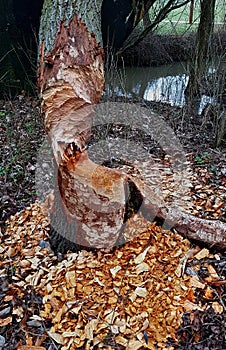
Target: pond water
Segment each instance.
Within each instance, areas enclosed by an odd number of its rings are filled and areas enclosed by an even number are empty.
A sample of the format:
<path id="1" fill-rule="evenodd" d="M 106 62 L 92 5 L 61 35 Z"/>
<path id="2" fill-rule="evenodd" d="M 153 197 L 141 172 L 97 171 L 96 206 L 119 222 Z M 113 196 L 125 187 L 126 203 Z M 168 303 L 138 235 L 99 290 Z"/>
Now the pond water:
<path id="1" fill-rule="evenodd" d="M 184 92 L 189 79 L 188 74 L 188 68 L 186 63 L 174 63 L 174 64 L 155 67 L 130 67 L 118 68 L 117 70 L 106 72 L 106 93 L 111 95 L 113 93 L 119 96 L 138 97 L 142 98 L 148 101 L 163 102 L 170 104 L 173 106 L 178 106 L 182 107 L 185 103 L 185 97 Z M 209 96 L 203 95 L 200 105 L 199 114 L 207 103 L 213 103 L 213 100 Z"/>

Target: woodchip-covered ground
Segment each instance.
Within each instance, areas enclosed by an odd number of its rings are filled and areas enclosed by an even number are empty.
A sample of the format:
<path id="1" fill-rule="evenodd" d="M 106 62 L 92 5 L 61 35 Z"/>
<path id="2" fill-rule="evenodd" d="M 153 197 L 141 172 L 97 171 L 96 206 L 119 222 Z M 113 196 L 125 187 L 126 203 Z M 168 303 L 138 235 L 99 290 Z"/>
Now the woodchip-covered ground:
<path id="1" fill-rule="evenodd" d="M 0 214 L 1 232 L 0 255 L 0 349 L 40 350 L 45 349 L 138 349 L 219 350 L 226 349 L 226 333 L 225 329 L 226 315 L 226 254 L 202 247 L 188 241 L 173 231 L 167 231 L 137 215 L 127 225 L 126 234 L 135 236 L 123 246 L 119 247 L 109 254 L 85 252 L 69 253 L 64 256 L 55 256 L 48 243 L 49 222 L 43 205 L 36 200 L 35 174 L 37 163 L 37 155 L 43 140 L 44 131 L 40 116 L 39 104 L 33 99 L 22 95 L 11 101 L 0 101 Z M 202 116 L 198 116 L 184 126 L 180 121 L 181 110 L 157 103 L 151 107 L 159 112 L 174 130 L 183 145 L 192 170 L 190 197 L 192 214 L 209 219 L 226 220 L 225 196 L 226 176 L 226 149 L 222 147 L 217 149 L 212 146 L 214 137 L 210 123 L 203 125 Z"/>

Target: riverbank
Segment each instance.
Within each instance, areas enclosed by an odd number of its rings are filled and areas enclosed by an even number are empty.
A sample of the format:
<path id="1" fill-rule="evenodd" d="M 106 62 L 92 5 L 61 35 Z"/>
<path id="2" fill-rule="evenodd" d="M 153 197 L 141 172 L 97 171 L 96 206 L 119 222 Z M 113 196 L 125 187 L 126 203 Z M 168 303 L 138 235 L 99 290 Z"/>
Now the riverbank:
<path id="1" fill-rule="evenodd" d="M 183 35 L 159 35 L 154 33 L 150 33 L 139 43 L 135 46 L 125 51 L 122 55 L 123 59 L 119 59 L 119 64 L 122 63 L 126 66 L 158 66 L 174 62 L 178 62 L 187 61 L 193 56 L 196 45 L 195 42 L 196 33 L 186 33 Z M 226 49 L 226 30 L 215 31 L 213 38 L 213 42 L 211 46 L 212 52 L 216 55 L 221 55 Z"/>

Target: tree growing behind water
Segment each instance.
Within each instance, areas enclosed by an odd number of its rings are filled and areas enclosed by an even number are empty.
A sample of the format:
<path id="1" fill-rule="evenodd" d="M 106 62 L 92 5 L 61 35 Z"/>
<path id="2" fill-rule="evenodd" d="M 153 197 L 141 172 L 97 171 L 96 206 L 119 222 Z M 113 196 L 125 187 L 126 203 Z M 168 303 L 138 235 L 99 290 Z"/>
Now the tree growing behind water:
<path id="1" fill-rule="evenodd" d="M 214 45 L 214 28 L 216 4 L 216 0 L 200 0 L 200 15 L 198 28 L 196 36 L 196 40 L 195 49 L 190 59 L 189 72 L 189 81 L 185 92 L 188 111 L 189 115 L 197 114 L 201 98 L 205 90 L 209 90 L 210 96 L 215 98 L 218 105 L 214 106 L 209 105 L 204 112 L 206 121 L 211 121 L 216 135 L 215 141 L 216 147 L 225 142 L 226 138 L 226 119 L 225 88 L 226 84 L 225 75 L 225 70 L 223 67 L 223 62 L 225 59 L 225 53 L 217 54 L 216 45 Z M 210 79 L 209 68 L 214 65 L 216 67 L 215 72 Z M 220 39 L 219 37 L 219 44 L 221 45 Z"/>
<path id="2" fill-rule="evenodd" d="M 202 81 L 203 74 L 207 73 L 213 57 L 213 39 L 214 19 L 216 0 L 201 0 L 200 3 L 201 10 L 200 11 L 200 18 L 197 32 L 196 37 L 196 49 L 191 59 L 189 81 L 186 92 L 189 102 L 196 99 L 197 97 L 200 99 L 202 93 L 201 89 Z"/>

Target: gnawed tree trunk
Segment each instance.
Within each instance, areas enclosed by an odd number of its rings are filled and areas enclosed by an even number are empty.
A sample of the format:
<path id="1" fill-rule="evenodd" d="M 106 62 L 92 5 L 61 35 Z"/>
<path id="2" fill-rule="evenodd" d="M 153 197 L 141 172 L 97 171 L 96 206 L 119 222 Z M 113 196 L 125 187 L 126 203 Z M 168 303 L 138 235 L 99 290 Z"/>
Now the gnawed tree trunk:
<path id="1" fill-rule="evenodd" d="M 142 206 L 143 213 L 147 218 L 156 216 L 172 225 L 180 232 L 192 238 L 204 241 L 212 245 L 218 244 L 221 248 L 226 247 L 225 224 L 217 221 L 213 222 L 199 219 L 186 214 L 179 210 L 173 211 L 160 202 L 158 204 L 152 190 L 139 177 L 135 178 L 118 169 L 112 169 L 96 164 L 89 159 L 86 149 L 86 145 L 91 133 L 93 108 L 99 101 L 104 87 L 104 56 L 101 44 L 100 17 L 102 0 L 86 1 L 73 0 L 69 1 L 51 0 L 46 0 L 44 5 L 40 30 L 40 50 L 38 83 L 42 102 L 42 111 L 46 129 L 49 135 L 57 167 L 57 180 L 53 203 L 51 210 L 51 222 L 53 229 L 52 243 L 58 251 L 75 250 L 79 245 L 89 248 L 110 248 L 116 245 L 127 219 Z"/>
<path id="2" fill-rule="evenodd" d="M 115 170 L 98 166 L 89 159 L 85 150 L 85 146 L 92 125 L 91 121 L 92 109 L 100 99 L 104 84 L 103 58 L 104 54 L 101 47 L 100 14 L 102 1 L 90 2 L 78 1 L 66 2 L 62 5 L 60 1 L 45 1 L 40 30 L 40 63 L 38 83 L 42 100 L 42 112 L 44 117 L 46 129 L 49 133 L 58 170 L 59 201 L 55 203 L 56 214 L 52 212 L 52 223 L 55 229 L 75 243 L 87 247 L 102 248 L 114 245 L 123 224 L 125 212 L 125 197 L 127 180 L 124 175 Z M 68 228 L 73 221 L 74 232 Z"/>

